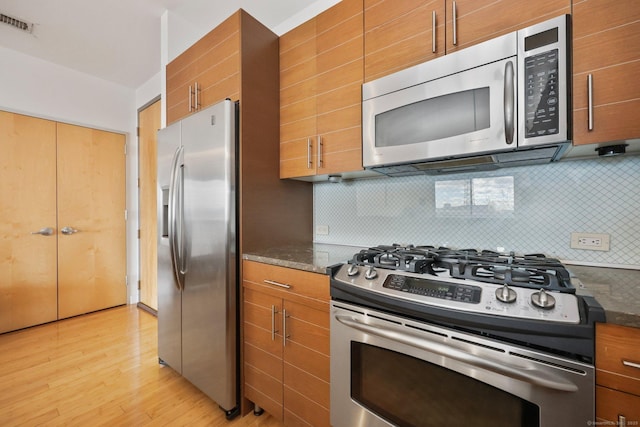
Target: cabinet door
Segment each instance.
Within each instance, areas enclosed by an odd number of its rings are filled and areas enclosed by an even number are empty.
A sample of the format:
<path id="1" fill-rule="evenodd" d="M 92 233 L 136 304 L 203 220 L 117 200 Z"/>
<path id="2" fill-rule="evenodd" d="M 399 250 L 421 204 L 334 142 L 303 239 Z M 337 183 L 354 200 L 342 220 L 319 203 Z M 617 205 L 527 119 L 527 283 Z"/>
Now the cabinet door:
<path id="1" fill-rule="evenodd" d="M 282 319 L 281 315 L 282 305 L 282 299 L 248 288 L 243 288 L 243 336 L 244 344 L 243 348 L 244 370 L 244 395 L 276 418 L 282 420 L 283 397 L 282 380 L 282 338 L 281 331 Z"/>
<path id="2" fill-rule="evenodd" d="M 637 113 L 640 109 L 640 81 L 637 77 L 640 73 L 640 9 L 636 0 L 574 0 L 573 13 L 573 60 L 574 144 L 586 144 L 637 138 L 640 137 L 640 121 Z M 589 111 L 588 80 L 590 75 L 592 79 L 592 124 L 589 123 Z"/>
<path id="3" fill-rule="evenodd" d="M 295 302 L 284 300 L 284 307 L 286 315 L 286 336 L 284 340 L 284 421 L 286 425 L 298 425 L 329 426 L 330 395 L 329 364 L 329 312 L 328 305 L 323 309 L 317 309 Z"/>
<path id="4" fill-rule="evenodd" d="M 284 178 L 310 176 L 316 174 L 316 83 L 316 19 L 311 19 L 280 37 L 280 177 Z"/>
<path id="5" fill-rule="evenodd" d="M 426 61 L 432 59 L 445 53 L 445 0 L 364 0 L 364 82 L 371 81 L 383 76 Z"/>
<path id="6" fill-rule="evenodd" d="M 57 174 L 58 188 L 58 257 L 59 261 L 58 276 L 58 317 L 63 318 L 119 305 L 126 303 L 125 191 L 125 139 L 124 135 L 71 125 L 57 123 L 58 162 Z M 65 226 L 69 231 L 65 235 Z"/>
<path id="7" fill-rule="evenodd" d="M 629 426 L 633 425 L 637 425 L 640 420 L 640 396 L 630 394 L 613 390 L 602 386 L 596 386 L 596 418 L 604 425 L 625 425 Z M 627 424 L 622 424 L 622 417 L 626 418 Z"/>
<path id="8" fill-rule="evenodd" d="M 546 20 L 564 14 L 571 14 L 571 0 L 539 0 L 534 3 L 528 0 L 446 0 L 446 14 L 447 18 L 446 27 L 446 53 L 450 53 L 511 32 Z"/>
<path id="9" fill-rule="evenodd" d="M 166 68 L 167 124 L 173 123 L 198 110 L 214 104 L 226 98 L 234 100 L 239 100 L 240 84 L 240 11 L 235 13 L 228 18 L 168 64 Z M 196 94 L 196 84 L 198 89 Z"/>
<path id="10" fill-rule="evenodd" d="M 56 123 L 51 121 L 0 111 L 0 169 L 3 177 L 0 181 L 0 216 L 0 333 L 57 320 L 57 267 L 56 226 Z M 51 229 L 51 233 L 32 234 L 47 227 Z"/>
<path id="11" fill-rule="evenodd" d="M 361 103 L 361 86 L 363 82 L 363 0 L 344 0 L 316 17 L 316 65 L 317 79 L 316 88 L 317 138 L 317 156 L 316 173 L 320 175 L 362 170 Z"/>

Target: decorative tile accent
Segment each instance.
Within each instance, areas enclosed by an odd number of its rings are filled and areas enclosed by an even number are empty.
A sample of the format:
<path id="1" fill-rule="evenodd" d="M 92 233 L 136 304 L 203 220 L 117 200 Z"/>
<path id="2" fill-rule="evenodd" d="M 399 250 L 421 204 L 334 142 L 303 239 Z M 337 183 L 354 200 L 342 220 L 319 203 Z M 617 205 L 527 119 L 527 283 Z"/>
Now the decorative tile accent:
<path id="1" fill-rule="evenodd" d="M 315 235 L 315 242 L 363 246 L 394 243 L 430 244 L 461 248 L 502 249 L 519 253 L 541 252 L 564 260 L 602 264 L 640 265 L 640 156 L 628 156 L 567 161 L 545 165 L 512 168 L 489 172 L 373 179 L 314 184 L 314 221 L 316 225 L 329 225 L 330 235 Z M 468 180 L 476 185 L 491 177 L 513 177 L 513 210 L 504 215 L 474 215 L 476 207 L 449 215 L 441 209 L 436 210 L 436 187 L 443 188 L 441 181 Z M 570 249 L 570 232 L 609 233 L 612 238 L 609 252 Z M 504 196 L 494 203 L 504 203 Z"/>

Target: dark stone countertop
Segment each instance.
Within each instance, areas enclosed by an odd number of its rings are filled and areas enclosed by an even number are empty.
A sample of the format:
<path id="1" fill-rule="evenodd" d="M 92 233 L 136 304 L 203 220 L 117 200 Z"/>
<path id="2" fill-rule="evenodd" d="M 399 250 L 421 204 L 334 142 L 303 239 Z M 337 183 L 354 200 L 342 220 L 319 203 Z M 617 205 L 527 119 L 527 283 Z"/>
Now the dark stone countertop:
<path id="1" fill-rule="evenodd" d="M 567 268 L 573 277 L 572 281 L 577 288 L 579 294 L 592 295 L 605 310 L 608 323 L 634 327 L 640 327 L 640 270 L 611 268 L 575 265 L 567 264 Z M 329 274 L 328 267 L 332 265 L 346 262 L 362 247 L 326 244 L 310 244 L 278 247 L 243 254 L 243 259 L 323 274 Z"/>

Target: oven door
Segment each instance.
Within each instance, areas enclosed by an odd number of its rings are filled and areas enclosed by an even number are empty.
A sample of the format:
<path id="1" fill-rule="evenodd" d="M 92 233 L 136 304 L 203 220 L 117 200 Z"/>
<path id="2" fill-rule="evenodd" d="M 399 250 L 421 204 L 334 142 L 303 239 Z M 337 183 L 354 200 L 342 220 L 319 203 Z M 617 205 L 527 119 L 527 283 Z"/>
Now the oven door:
<path id="1" fill-rule="evenodd" d="M 586 425 L 594 420 L 594 370 L 593 366 L 471 335 L 339 302 L 333 302 L 331 312 L 331 422 L 334 427 L 421 426 L 469 425 L 478 426 L 573 426 Z"/>
<path id="2" fill-rule="evenodd" d="M 390 165 L 513 150 L 517 149 L 516 98 L 516 56 L 509 58 L 372 98 L 363 101 L 363 166 L 370 167 Z"/>

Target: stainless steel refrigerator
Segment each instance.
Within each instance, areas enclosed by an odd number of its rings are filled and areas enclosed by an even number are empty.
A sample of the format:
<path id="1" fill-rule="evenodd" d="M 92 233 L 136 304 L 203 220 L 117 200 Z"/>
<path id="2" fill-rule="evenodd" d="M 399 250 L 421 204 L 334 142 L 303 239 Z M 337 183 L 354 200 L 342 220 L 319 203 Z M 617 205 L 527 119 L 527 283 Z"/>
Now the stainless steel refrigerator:
<path id="1" fill-rule="evenodd" d="M 158 350 L 160 363 L 170 366 L 211 398 L 232 418 L 238 413 L 237 310 L 238 255 L 237 250 L 237 154 L 237 104 L 227 100 L 203 110 L 163 129 L 158 132 Z"/>

